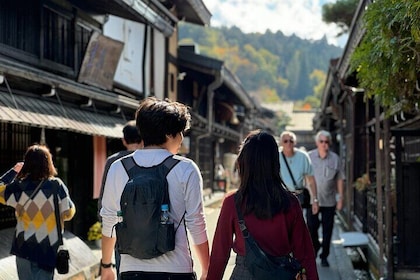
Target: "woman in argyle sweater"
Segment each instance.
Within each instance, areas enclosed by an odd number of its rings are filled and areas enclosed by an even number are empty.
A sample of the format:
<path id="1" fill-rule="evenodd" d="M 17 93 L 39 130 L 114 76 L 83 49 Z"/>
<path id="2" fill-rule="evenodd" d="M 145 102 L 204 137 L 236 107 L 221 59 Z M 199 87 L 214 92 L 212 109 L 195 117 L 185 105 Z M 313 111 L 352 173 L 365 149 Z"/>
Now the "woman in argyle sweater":
<path id="1" fill-rule="evenodd" d="M 70 220 L 75 215 L 75 207 L 69 195 L 67 188 L 60 178 L 56 177 L 57 173 L 52 161 L 52 156 L 47 147 L 42 145 L 33 145 L 28 148 L 25 157 L 23 166 L 12 183 L 8 184 L 12 179 L 15 171 L 10 171 L 1 178 L 3 182 L 0 186 L 0 203 L 10 206 L 15 208 L 17 221 L 14 239 L 12 243 L 11 254 L 16 255 L 16 262 L 19 279 L 53 279 L 57 251 L 62 241 L 59 234 L 58 227 L 62 233 L 64 221 Z M 59 213 L 59 219 L 56 218 L 56 213 Z M 57 228 L 57 220 L 61 222 Z"/>

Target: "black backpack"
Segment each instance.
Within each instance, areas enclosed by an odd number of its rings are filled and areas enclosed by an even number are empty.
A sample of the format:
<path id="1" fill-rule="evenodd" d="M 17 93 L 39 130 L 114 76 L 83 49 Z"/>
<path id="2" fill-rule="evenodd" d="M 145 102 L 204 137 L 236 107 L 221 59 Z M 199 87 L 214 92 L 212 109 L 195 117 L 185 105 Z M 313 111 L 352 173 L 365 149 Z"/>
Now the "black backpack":
<path id="1" fill-rule="evenodd" d="M 143 259 L 149 259 L 157 257 L 175 248 L 175 231 L 173 223 L 165 224 L 160 224 L 161 208 L 162 204 L 169 204 L 168 183 L 166 177 L 169 172 L 180 160 L 170 156 L 158 165 L 150 167 L 142 167 L 137 165 L 131 155 L 122 159 L 122 163 L 129 177 L 121 197 L 120 204 L 122 213 L 122 221 L 116 224 L 117 242 L 117 248 L 120 254 L 128 254 L 136 258 Z"/>

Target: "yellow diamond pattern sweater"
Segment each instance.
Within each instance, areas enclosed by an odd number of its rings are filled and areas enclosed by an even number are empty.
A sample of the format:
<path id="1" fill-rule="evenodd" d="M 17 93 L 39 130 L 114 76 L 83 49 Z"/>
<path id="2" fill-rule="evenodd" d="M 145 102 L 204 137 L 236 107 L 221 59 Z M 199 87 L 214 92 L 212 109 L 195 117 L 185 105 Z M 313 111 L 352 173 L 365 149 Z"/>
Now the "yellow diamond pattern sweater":
<path id="1" fill-rule="evenodd" d="M 51 271 L 55 268 L 56 255 L 60 242 L 56 223 L 54 195 L 58 195 L 58 202 L 59 212 L 62 217 L 67 215 L 67 219 L 74 215 L 74 211 L 69 210 L 75 207 L 68 194 L 68 190 L 64 183 L 59 178 L 55 177 L 44 181 L 31 200 L 30 197 L 41 181 L 31 181 L 27 179 L 21 180 L 16 180 L 8 185 L 0 184 L 0 203 L 8 205 L 17 209 L 16 213 L 17 222 L 15 236 L 12 244 L 11 253 L 19 257 L 24 258 L 37 263 L 41 268 Z M 1 179 L 3 182 L 8 180 L 6 173 Z M 62 224 L 59 228 L 62 229 Z"/>

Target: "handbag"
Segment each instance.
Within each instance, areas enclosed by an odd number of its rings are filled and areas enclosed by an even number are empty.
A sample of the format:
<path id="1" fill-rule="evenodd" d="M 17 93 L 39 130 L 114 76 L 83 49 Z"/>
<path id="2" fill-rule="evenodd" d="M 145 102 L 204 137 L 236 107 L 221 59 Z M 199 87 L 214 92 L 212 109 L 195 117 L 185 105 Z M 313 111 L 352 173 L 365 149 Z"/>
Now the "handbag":
<path id="1" fill-rule="evenodd" d="M 63 238 L 61 229 L 61 225 L 59 209 L 58 200 L 58 190 L 54 195 L 54 204 L 56 220 L 57 229 L 59 240 L 59 242 L 60 246 L 59 246 L 56 258 L 56 264 L 55 268 L 59 274 L 67 274 L 69 271 L 69 267 L 70 255 L 68 250 L 63 247 Z"/>
<path id="2" fill-rule="evenodd" d="M 56 268 L 58 273 L 61 274 L 67 274 L 69 271 L 69 263 L 70 257 L 68 249 L 60 248 L 57 253 L 56 264 Z"/>
<path id="3" fill-rule="evenodd" d="M 271 256 L 263 251 L 249 232 L 247 228 L 242 214 L 237 203 L 237 194 L 235 194 L 235 204 L 238 217 L 239 226 L 245 241 L 245 258 L 244 263 L 246 267 L 252 275 L 254 279 L 259 280 L 276 279 L 283 280 L 302 279 L 303 268 L 302 267 L 298 260 L 290 255 L 281 256 L 279 257 Z"/>
<path id="4" fill-rule="evenodd" d="M 298 188 L 295 180 L 288 163 L 283 152 L 282 151 L 282 155 L 285 163 L 294 185 L 295 189 L 294 193 L 297 197 L 298 198 L 302 208 L 309 208 L 311 207 L 310 200 L 310 195 L 309 191 L 306 187 L 302 188 Z"/>

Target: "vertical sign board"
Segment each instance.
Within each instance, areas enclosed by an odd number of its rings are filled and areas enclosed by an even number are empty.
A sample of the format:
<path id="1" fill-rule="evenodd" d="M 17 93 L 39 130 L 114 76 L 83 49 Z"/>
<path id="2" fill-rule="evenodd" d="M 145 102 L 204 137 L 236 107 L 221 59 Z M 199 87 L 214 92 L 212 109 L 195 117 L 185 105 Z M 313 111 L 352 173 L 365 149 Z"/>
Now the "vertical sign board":
<path id="1" fill-rule="evenodd" d="M 143 64 L 144 59 L 147 59 L 145 47 L 147 48 L 146 43 L 150 45 L 149 40 L 146 36 L 150 36 L 146 31 L 148 25 L 141 23 L 135 22 L 114 16 L 109 15 L 107 20 L 103 27 L 103 35 L 124 43 L 124 47 L 115 73 L 114 80 L 115 85 L 120 85 L 127 89 L 131 89 L 142 94 L 145 90 L 143 76 L 148 72 L 147 62 Z"/>
<path id="2" fill-rule="evenodd" d="M 91 37 L 87 48 L 79 74 L 78 82 L 99 87 L 100 89 L 112 90 L 114 77 L 116 70 L 124 45 L 122 42 L 110 38 L 102 35 L 97 32 L 94 32 Z"/>

